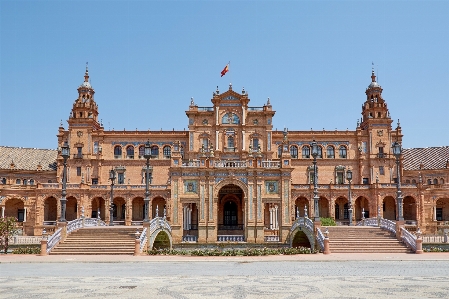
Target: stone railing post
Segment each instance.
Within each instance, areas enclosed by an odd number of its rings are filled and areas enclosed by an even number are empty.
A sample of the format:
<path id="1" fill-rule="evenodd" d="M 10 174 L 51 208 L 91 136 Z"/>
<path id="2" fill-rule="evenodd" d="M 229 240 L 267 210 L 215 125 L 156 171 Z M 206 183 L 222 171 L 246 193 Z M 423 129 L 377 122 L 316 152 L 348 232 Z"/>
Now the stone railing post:
<path id="1" fill-rule="evenodd" d="M 318 233 L 318 229 L 321 229 L 321 221 L 315 221 L 313 222 L 314 228 L 314 237 L 316 241 L 317 239 Z M 315 249 L 320 250 L 320 246 L 319 246 L 318 242 L 315 241 Z"/>
<path id="2" fill-rule="evenodd" d="M 41 246 L 41 251 L 40 255 L 42 256 L 46 256 L 47 254 L 47 239 L 48 241 L 47 234 L 45 228 L 44 228 L 42 233 Z"/>
<path id="3" fill-rule="evenodd" d="M 61 233 L 61 237 L 60 242 L 64 241 L 67 235 L 67 222 L 58 222 L 57 228 L 62 228 Z"/>
<path id="4" fill-rule="evenodd" d="M 416 233 L 417 238 L 416 243 L 416 249 L 415 253 L 418 254 L 422 254 L 423 252 L 422 245 L 423 239 L 422 241 L 422 236 L 421 236 L 422 234 L 419 228 L 419 226 Z"/>
<path id="5" fill-rule="evenodd" d="M 405 221 L 401 220 L 403 221 L 398 220 L 397 222 L 396 220 L 396 236 L 397 240 L 402 241 L 402 235 L 401 228 L 404 226 L 405 222 Z"/>
<path id="6" fill-rule="evenodd" d="M 140 235 L 138 231 L 138 228 L 135 233 L 135 241 L 134 256 L 136 256 L 140 255 L 140 241 L 139 237 Z"/>
<path id="7" fill-rule="evenodd" d="M 448 232 L 445 231 L 444 234 L 444 243 L 448 243 Z"/>
<path id="8" fill-rule="evenodd" d="M 324 233 L 325 238 L 324 239 L 324 250 L 323 254 L 330 254 L 331 252 L 329 246 L 329 236 L 328 238 L 329 233 L 327 227 L 326 230 Z"/>

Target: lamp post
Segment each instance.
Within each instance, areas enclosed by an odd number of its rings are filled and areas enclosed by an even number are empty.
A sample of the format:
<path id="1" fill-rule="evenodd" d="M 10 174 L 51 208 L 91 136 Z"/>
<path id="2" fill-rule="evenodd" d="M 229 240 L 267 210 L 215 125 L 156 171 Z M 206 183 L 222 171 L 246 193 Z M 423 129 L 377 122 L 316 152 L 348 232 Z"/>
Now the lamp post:
<path id="1" fill-rule="evenodd" d="M 317 163 L 316 159 L 318 155 L 318 146 L 314 139 L 311 144 L 312 150 L 313 163 L 314 175 L 314 192 L 313 190 L 314 197 L 313 195 L 314 203 L 314 220 L 315 222 L 320 221 L 319 212 L 319 200 L 317 186 L 318 177 L 317 170 Z"/>
<path id="2" fill-rule="evenodd" d="M 402 149 L 400 143 L 396 141 L 392 145 L 393 153 L 396 158 L 397 172 L 397 197 L 398 217 L 398 221 L 402 221 L 404 220 L 403 213 L 403 198 L 401 188 L 400 167 L 400 158 L 402 151 Z"/>
<path id="3" fill-rule="evenodd" d="M 111 191 L 110 208 L 110 219 L 109 226 L 113 226 L 113 192 L 114 184 L 116 176 L 116 173 L 114 169 L 111 169 L 109 175 L 110 175 L 109 177 L 111 181 Z"/>
<path id="4" fill-rule="evenodd" d="M 346 177 L 348 181 L 349 185 L 348 190 L 349 190 L 348 198 L 349 210 L 348 208 L 349 216 L 349 226 L 351 226 L 353 225 L 352 218 L 353 213 L 352 202 L 351 186 L 352 176 L 352 172 L 348 167 L 348 170 L 346 172 Z"/>
<path id="5" fill-rule="evenodd" d="M 144 208 L 144 222 L 149 222 L 149 194 L 150 196 L 149 187 L 149 160 L 151 156 L 151 149 L 149 140 L 145 143 L 144 152 L 144 157 L 146 160 L 146 175 L 145 179 L 146 187 L 145 191 Z"/>
<path id="6" fill-rule="evenodd" d="M 65 216 L 66 212 L 66 197 L 67 193 L 66 189 L 67 179 L 67 159 L 69 158 L 70 154 L 70 149 L 66 140 L 61 148 L 61 155 L 63 158 L 63 168 L 62 189 L 62 195 L 60 200 L 61 204 L 61 211 L 60 222 L 66 222 Z"/>

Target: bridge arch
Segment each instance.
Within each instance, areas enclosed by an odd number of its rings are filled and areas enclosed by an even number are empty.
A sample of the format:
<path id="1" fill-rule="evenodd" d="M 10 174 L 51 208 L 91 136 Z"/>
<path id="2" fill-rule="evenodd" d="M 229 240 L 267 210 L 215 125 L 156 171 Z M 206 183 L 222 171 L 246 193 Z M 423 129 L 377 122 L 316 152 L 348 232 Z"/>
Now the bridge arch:
<path id="1" fill-rule="evenodd" d="M 292 226 L 290 232 L 290 247 L 294 247 L 298 243 L 302 243 L 299 246 L 307 247 L 302 244 L 306 244 L 306 238 L 310 247 L 311 248 L 315 248 L 315 239 L 313 227 L 313 224 L 309 218 L 298 217 L 295 221 Z M 309 219 L 310 223 L 307 223 Z"/>

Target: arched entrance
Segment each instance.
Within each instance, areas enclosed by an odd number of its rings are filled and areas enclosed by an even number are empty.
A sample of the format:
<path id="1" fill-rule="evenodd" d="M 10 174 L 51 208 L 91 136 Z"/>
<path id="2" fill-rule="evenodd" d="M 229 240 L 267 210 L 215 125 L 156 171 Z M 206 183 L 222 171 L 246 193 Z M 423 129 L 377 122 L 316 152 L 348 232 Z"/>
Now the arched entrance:
<path id="1" fill-rule="evenodd" d="M 125 201 L 123 198 L 119 197 L 117 198 L 115 198 L 113 202 L 113 220 L 119 222 L 119 224 L 124 224 L 125 219 L 126 215 L 126 208 Z"/>
<path id="2" fill-rule="evenodd" d="M 78 218 L 77 215 L 77 199 L 71 196 L 67 198 L 66 207 L 66 213 L 65 217 L 67 221 L 70 221 Z"/>
<path id="3" fill-rule="evenodd" d="M 298 247 L 304 247 L 311 248 L 311 245 L 309 239 L 305 233 L 303 232 L 305 231 L 298 230 L 297 231 L 294 236 L 292 242 L 291 247 L 297 248 Z"/>
<path id="4" fill-rule="evenodd" d="M 416 202 L 414 198 L 410 196 L 406 196 L 403 200 L 403 212 L 404 220 L 417 220 L 417 206 Z"/>
<path id="5" fill-rule="evenodd" d="M 154 240 L 152 249 L 158 250 L 161 249 L 170 249 L 171 247 L 171 243 L 169 235 L 164 231 L 160 231 L 156 236 Z"/>
<path id="6" fill-rule="evenodd" d="M 9 198 L 5 203 L 5 217 L 16 217 L 18 222 L 24 222 L 25 220 L 25 213 L 24 204 L 22 200 L 17 198 Z"/>
<path id="7" fill-rule="evenodd" d="M 295 200 L 295 219 L 299 211 L 299 217 L 304 217 L 305 215 L 305 209 L 307 209 L 307 213 L 309 218 L 311 217 L 310 214 L 309 202 L 307 198 L 303 197 L 300 197 Z"/>
<path id="8" fill-rule="evenodd" d="M 344 197 L 338 197 L 335 201 L 334 210 L 335 208 L 335 220 L 344 220 L 348 221 L 349 217 L 348 210 L 348 200 Z"/>
<path id="9" fill-rule="evenodd" d="M 166 201 L 164 198 L 160 197 L 157 197 L 152 200 L 152 219 L 156 217 L 163 217 L 164 215 L 164 210 L 166 207 Z"/>
<path id="10" fill-rule="evenodd" d="M 105 201 L 104 199 L 100 197 L 95 197 L 97 198 L 92 199 L 91 206 L 91 217 L 94 218 L 99 218 L 104 221 L 105 219 Z"/>
<path id="11" fill-rule="evenodd" d="M 44 224 L 51 225 L 55 224 L 57 220 L 57 201 L 54 197 L 50 197 L 44 200 Z"/>
<path id="12" fill-rule="evenodd" d="M 143 221 L 144 217 L 144 199 L 139 197 L 138 198 L 134 198 L 132 201 L 132 221 Z"/>
<path id="13" fill-rule="evenodd" d="M 449 221 L 449 198 L 441 198 L 436 201 L 435 212 L 435 220 L 440 221 Z"/>
<path id="14" fill-rule="evenodd" d="M 218 224 L 218 235 L 244 235 L 244 215 L 243 190 L 239 186 L 232 184 L 228 184 L 220 189 L 218 196 L 218 209 L 217 214 Z"/>
<path id="15" fill-rule="evenodd" d="M 319 202 L 319 216 L 321 217 L 328 218 L 329 216 L 329 203 L 328 199 L 324 197 L 320 197 Z"/>
<path id="16" fill-rule="evenodd" d="M 395 200 L 392 196 L 388 196 L 383 199 L 383 218 L 385 219 L 392 220 L 396 220 L 396 204 Z"/>
<path id="17" fill-rule="evenodd" d="M 365 212 L 364 216 L 365 218 L 369 218 L 370 216 L 369 207 L 369 203 L 368 199 L 362 196 L 361 196 L 357 198 L 355 202 L 355 215 L 356 221 L 360 221 L 362 218 L 362 214 L 363 210 Z"/>

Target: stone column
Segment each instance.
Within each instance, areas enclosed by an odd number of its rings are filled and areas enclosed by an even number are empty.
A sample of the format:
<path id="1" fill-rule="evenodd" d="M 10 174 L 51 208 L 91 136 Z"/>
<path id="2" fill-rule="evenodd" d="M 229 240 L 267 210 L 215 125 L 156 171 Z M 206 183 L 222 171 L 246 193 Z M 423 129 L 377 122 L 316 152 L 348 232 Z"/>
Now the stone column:
<path id="1" fill-rule="evenodd" d="M 1 208 L 1 217 L 4 218 L 5 216 L 5 208 L 3 205 Z"/>

